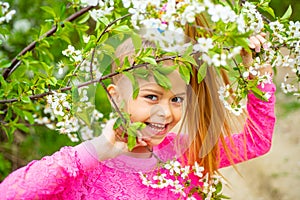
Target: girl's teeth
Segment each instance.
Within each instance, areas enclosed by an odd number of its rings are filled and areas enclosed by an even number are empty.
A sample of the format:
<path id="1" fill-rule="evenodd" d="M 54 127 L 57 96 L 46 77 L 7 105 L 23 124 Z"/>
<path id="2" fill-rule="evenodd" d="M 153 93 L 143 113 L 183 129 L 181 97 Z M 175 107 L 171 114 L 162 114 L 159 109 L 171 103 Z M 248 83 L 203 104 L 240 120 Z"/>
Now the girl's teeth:
<path id="1" fill-rule="evenodd" d="M 166 125 L 158 124 L 149 124 L 150 127 L 156 131 L 160 131 L 164 130 L 165 126 Z"/>

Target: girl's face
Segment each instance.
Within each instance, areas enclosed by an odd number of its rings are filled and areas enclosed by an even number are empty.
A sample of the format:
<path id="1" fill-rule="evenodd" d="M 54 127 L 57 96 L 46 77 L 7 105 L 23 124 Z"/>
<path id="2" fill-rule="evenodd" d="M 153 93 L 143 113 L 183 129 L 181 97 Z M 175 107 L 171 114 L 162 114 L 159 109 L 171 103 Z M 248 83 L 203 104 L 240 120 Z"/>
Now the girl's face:
<path id="1" fill-rule="evenodd" d="M 168 77 L 172 85 L 172 89 L 167 90 L 158 85 L 152 76 L 149 80 L 138 79 L 139 87 L 139 93 L 136 99 L 132 99 L 132 86 L 130 81 L 125 77 L 120 79 L 114 90 L 117 92 L 118 97 L 125 101 L 125 111 L 130 114 L 132 122 L 142 122 L 146 124 L 146 128 L 141 131 L 142 137 L 147 141 L 148 145 L 152 146 L 160 144 L 166 136 L 169 131 L 179 122 L 182 114 L 183 106 L 183 102 L 186 96 L 186 85 L 180 76 L 179 72 L 174 70 Z"/>

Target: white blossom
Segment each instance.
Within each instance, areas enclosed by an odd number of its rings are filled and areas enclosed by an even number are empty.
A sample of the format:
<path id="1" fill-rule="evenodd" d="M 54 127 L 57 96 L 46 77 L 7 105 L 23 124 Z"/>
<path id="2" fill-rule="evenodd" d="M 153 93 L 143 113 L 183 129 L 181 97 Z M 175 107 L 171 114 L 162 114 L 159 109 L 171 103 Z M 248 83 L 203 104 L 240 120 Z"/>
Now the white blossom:
<path id="1" fill-rule="evenodd" d="M 203 175 L 204 167 L 200 166 L 199 165 L 197 162 L 195 162 L 192 168 L 194 170 L 194 174 L 200 178 L 204 176 Z"/>
<path id="2" fill-rule="evenodd" d="M 195 51 L 205 52 L 206 53 L 211 49 L 214 47 L 213 42 L 214 41 L 210 38 L 198 38 L 197 40 L 197 44 L 194 45 L 193 48 Z"/>
<path id="3" fill-rule="evenodd" d="M 84 127 L 80 129 L 80 134 L 83 140 L 85 140 L 92 139 L 93 137 L 93 130 L 92 130 L 87 126 Z"/>
<path id="4" fill-rule="evenodd" d="M 62 51 L 62 54 L 66 56 L 67 57 L 69 57 L 71 61 L 78 62 L 82 61 L 82 52 L 79 50 L 75 50 L 75 47 L 71 45 L 68 45 L 68 48 Z"/>
<path id="5" fill-rule="evenodd" d="M 179 162 L 177 161 L 170 161 L 169 163 L 165 164 L 165 165 L 164 167 L 169 170 L 170 175 L 173 175 L 175 172 L 175 174 L 179 174 L 180 172 L 180 168 L 181 166 Z"/>

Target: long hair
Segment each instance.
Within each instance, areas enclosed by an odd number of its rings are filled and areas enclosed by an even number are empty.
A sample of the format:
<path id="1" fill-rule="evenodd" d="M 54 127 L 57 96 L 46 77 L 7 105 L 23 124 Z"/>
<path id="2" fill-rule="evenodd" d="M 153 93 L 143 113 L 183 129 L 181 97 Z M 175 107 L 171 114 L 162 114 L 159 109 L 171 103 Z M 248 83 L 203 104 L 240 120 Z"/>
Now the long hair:
<path id="1" fill-rule="evenodd" d="M 234 165 L 233 158 L 238 155 L 237 149 L 234 146 L 232 138 L 230 137 L 232 132 L 242 127 L 233 127 L 233 124 L 244 124 L 244 117 L 238 119 L 238 123 L 232 123 L 231 116 L 219 99 L 218 89 L 221 85 L 228 84 L 229 80 L 224 70 L 221 69 L 218 74 L 213 66 L 208 66 L 206 77 L 198 84 L 197 75 L 199 68 L 202 64 L 199 60 L 200 54 L 196 54 L 195 57 L 198 62 L 198 66 L 193 66 L 193 70 L 190 82 L 190 87 L 188 91 L 188 104 L 184 118 L 191 145 L 186 153 L 187 163 L 192 166 L 197 161 L 210 175 L 214 172 L 218 172 L 220 161 L 220 145 L 222 145 L 228 159 L 232 165 Z M 197 37 L 206 37 L 211 35 L 208 23 L 203 15 L 199 15 L 195 22 L 196 26 L 186 25 L 185 29 L 185 33 L 192 42 Z M 200 26 L 204 31 L 200 33 L 196 31 Z"/>

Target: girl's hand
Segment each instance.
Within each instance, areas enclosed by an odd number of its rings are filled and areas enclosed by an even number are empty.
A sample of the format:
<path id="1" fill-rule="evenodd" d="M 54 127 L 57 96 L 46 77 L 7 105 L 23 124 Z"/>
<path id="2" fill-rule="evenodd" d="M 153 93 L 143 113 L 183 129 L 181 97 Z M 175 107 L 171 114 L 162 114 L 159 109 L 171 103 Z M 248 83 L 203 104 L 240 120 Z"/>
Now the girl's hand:
<path id="1" fill-rule="evenodd" d="M 268 46 L 266 38 L 265 40 L 266 34 L 264 33 L 260 33 L 260 34 L 253 36 L 252 35 L 249 39 L 249 48 L 258 53 L 261 51 L 261 48 L 266 49 L 264 50 L 268 49 Z M 241 50 L 241 54 L 243 61 L 243 63 L 246 68 L 249 68 L 253 63 L 253 57 L 252 52 L 248 52 L 244 49 Z M 261 74 L 270 73 L 272 74 L 272 69 L 271 65 L 266 63 L 259 70 Z"/>
<path id="2" fill-rule="evenodd" d="M 99 161 L 100 160 L 105 160 L 117 157 L 119 155 L 129 152 L 127 145 L 127 141 L 126 137 L 122 139 L 122 131 L 117 129 L 116 132 L 113 128 L 115 121 L 115 119 L 113 119 L 108 121 L 102 133 L 99 137 L 95 138 L 90 141 L 94 146 L 98 154 Z M 146 142 L 140 138 L 137 138 L 137 143 L 135 147 L 142 146 L 147 146 Z"/>

